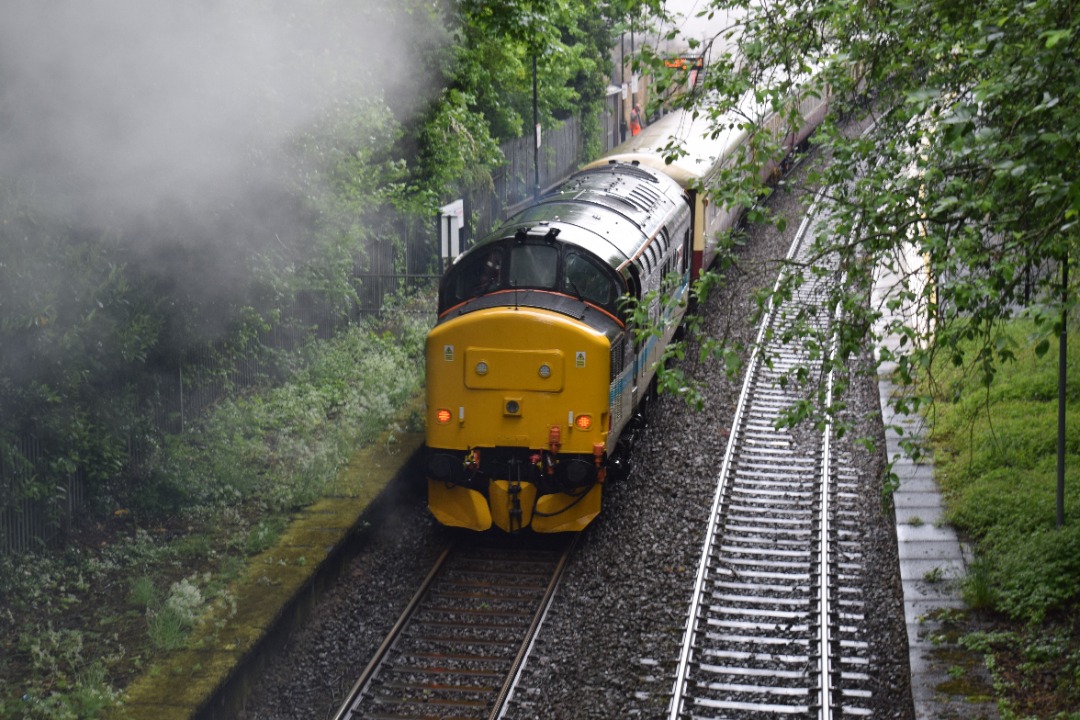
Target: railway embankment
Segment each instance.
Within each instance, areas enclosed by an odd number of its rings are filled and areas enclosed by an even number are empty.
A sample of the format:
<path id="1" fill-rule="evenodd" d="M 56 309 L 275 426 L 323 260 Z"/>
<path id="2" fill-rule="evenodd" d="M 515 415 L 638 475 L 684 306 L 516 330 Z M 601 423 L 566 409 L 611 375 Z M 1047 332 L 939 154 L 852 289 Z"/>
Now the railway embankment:
<path id="1" fill-rule="evenodd" d="M 396 501 L 395 490 L 406 484 L 393 481 L 404 473 L 411 472 L 411 464 L 423 440 L 422 432 L 386 432 L 378 441 L 356 453 L 340 475 L 334 491 L 296 514 L 275 545 L 252 558 L 239 578 L 230 587 L 226 601 L 220 601 L 195 630 L 184 649 L 171 653 L 150 667 L 125 689 L 123 703 L 112 716 L 137 720 L 187 720 L 193 718 L 231 718 L 237 715 L 266 658 L 283 644 L 290 632 L 310 616 L 324 589 L 335 580 L 344 563 L 364 541 L 366 529 L 381 510 Z M 411 411 L 423 400 L 417 397 L 407 410 Z"/>

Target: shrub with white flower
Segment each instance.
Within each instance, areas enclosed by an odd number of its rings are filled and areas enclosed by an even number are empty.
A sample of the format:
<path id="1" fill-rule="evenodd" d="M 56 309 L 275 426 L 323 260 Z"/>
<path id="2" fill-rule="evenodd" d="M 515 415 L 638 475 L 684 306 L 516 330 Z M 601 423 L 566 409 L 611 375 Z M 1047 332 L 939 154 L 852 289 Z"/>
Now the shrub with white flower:
<path id="1" fill-rule="evenodd" d="M 193 626 L 204 602 L 203 595 L 197 586 L 187 577 L 172 584 L 168 597 L 165 602 L 165 609 L 171 613 L 186 627 Z"/>

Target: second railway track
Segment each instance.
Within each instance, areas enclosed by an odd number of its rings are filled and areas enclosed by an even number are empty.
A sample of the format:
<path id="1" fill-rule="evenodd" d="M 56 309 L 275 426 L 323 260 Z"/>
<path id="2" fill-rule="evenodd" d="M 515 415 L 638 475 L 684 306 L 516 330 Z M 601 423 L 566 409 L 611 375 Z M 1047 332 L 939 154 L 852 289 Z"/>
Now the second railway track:
<path id="1" fill-rule="evenodd" d="M 788 333 L 785 324 L 803 308 L 821 306 L 826 296 L 824 283 L 837 281 L 825 276 L 806 282 L 790 300 L 772 310 L 761 326 L 757 351 L 751 361 L 721 471 L 713 511 L 699 568 L 670 708 L 670 718 L 858 717 L 871 715 L 867 647 L 860 638 L 866 614 L 860 590 L 864 571 L 851 505 L 856 499 L 843 458 L 833 457 L 831 424 L 818 433 L 781 427 L 782 414 L 806 396 L 793 379 L 796 368 L 808 368 L 816 378 L 824 366 L 822 355 L 804 345 L 802 333 Z M 793 244 L 791 258 L 801 262 L 812 222 L 806 221 Z M 810 321 L 827 336 L 832 313 L 822 307 Z M 831 377 L 826 377 L 827 393 L 831 396 Z"/>

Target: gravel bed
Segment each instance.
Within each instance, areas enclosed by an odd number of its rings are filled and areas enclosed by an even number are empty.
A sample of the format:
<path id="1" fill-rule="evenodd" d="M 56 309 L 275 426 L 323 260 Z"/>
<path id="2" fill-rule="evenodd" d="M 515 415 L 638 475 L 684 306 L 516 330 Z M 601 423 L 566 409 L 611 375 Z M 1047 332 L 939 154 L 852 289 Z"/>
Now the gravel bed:
<path id="1" fill-rule="evenodd" d="M 603 512 L 583 536 L 533 653 L 525 690 L 516 696 L 510 718 L 659 718 L 666 712 L 704 530 L 742 378 L 727 378 L 715 364 L 686 363 L 683 369 L 705 385 L 707 408 L 697 413 L 673 396 L 660 396 L 652 407 L 634 454 L 634 471 L 626 479 L 606 484 Z M 451 533 L 428 517 L 421 494 L 411 495 L 378 525 L 361 554 L 350 562 L 313 617 L 269 663 L 244 712 L 243 719 L 323 718 L 333 713 L 403 608 Z M 884 440 L 871 361 L 864 357 L 852 370 L 847 401 L 857 429 L 841 441 L 856 460 L 863 490 L 862 517 L 871 539 L 865 549 L 866 567 L 895 572 L 868 572 L 864 592 L 871 612 L 874 692 L 879 718 L 912 719 L 905 626 L 892 509 L 883 505 Z M 703 307 L 708 333 L 750 345 L 757 328 L 750 323 L 754 290 L 771 285 L 810 199 L 798 188 L 814 155 L 785 179 L 791 190 L 774 193 L 769 206 L 790 218 L 784 234 L 771 227 L 750 228 L 736 267 Z M 878 447 L 873 453 L 852 442 L 859 437 L 874 437 Z"/>

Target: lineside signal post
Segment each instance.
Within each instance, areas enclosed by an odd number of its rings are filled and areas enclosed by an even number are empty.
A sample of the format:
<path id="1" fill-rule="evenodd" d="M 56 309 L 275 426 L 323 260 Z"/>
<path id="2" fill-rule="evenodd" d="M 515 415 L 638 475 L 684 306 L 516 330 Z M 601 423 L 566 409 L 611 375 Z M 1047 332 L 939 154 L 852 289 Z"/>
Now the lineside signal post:
<path id="1" fill-rule="evenodd" d="M 439 229 L 439 272 L 440 278 L 447 267 L 461 252 L 461 236 L 464 223 L 464 208 L 463 199 L 459 199 L 440 208 Z"/>

